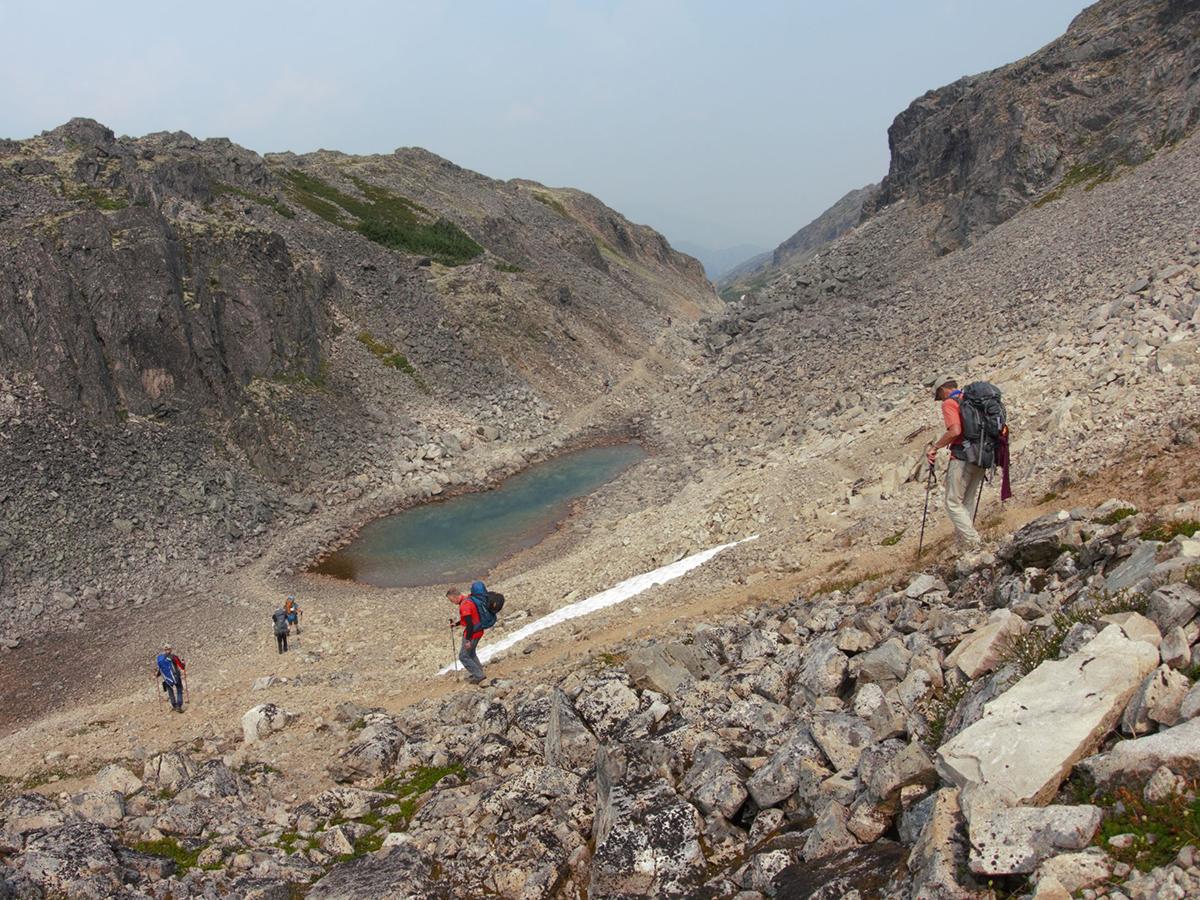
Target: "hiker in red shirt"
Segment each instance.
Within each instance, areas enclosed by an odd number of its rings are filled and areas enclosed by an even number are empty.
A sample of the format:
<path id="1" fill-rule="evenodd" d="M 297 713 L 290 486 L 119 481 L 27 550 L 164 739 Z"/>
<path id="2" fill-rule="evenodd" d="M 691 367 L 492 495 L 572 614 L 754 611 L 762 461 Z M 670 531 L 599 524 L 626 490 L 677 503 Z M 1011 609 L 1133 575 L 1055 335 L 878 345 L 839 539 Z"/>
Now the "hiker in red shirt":
<path id="1" fill-rule="evenodd" d="M 927 460 L 934 465 L 938 448 L 949 446 L 951 457 L 945 480 L 945 508 L 955 530 L 956 541 L 960 549 L 972 549 L 980 546 L 982 541 L 973 524 L 974 513 L 980 487 L 985 475 L 984 469 L 967 461 L 962 438 L 963 430 L 959 398 L 962 394 L 953 378 L 942 376 L 934 384 L 934 397 L 940 403 L 946 430 L 942 436 L 927 449 Z"/>
<path id="2" fill-rule="evenodd" d="M 485 680 L 482 666 L 476 653 L 476 647 L 483 633 L 483 629 L 480 624 L 480 615 L 475 603 L 470 597 L 452 588 L 446 594 L 448 599 L 457 604 L 459 611 L 459 620 L 450 619 L 451 628 L 461 625 L 464 629 L 462 644 L 458 658 L 469 673 L 471 683 L 478 685 Z"/>

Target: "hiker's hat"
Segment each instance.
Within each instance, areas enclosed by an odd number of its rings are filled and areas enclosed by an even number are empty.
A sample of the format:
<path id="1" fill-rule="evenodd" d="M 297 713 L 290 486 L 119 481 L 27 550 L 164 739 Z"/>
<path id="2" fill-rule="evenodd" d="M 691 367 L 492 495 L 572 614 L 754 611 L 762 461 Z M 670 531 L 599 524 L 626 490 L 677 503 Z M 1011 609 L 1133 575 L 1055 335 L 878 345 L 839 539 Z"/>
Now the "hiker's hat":
<path id="1" fill-rule="evenodd" d="M 164 651 L 168 651 L 172 649 L 171 645 L 168 643 L 164 643 L 163 648 Z"/>
<path id="2" fill-rule="evenodd" d="M 941 387 L 951 382 L 955 382 L 956 380 L 953 376 L 947 375 L 941 375 L 935 379 L 933 387 L 933 395 L 936 400 Z"/>

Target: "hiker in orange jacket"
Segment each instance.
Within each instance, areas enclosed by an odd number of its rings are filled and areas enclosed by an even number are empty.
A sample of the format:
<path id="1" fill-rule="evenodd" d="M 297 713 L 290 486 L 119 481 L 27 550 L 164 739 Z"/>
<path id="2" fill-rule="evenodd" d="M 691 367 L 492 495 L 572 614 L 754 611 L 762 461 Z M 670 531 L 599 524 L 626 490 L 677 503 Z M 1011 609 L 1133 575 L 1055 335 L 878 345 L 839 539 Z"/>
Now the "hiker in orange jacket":
<path id="1" fill-rule="evenodd" d="M 447 598 L 458 605 L 459 619 L 451 619 L 450 624 L 452 628 L 461 625 L 464 629 L 461 649 L 458 657 L 469 674 L 471 683 L 478 685 L 485 680 L 482 666 L 476 653 L 476 648 L 484 630 L 480 625 L 480 614 L 473 599 L 453 588 L 447 591 Z"/>

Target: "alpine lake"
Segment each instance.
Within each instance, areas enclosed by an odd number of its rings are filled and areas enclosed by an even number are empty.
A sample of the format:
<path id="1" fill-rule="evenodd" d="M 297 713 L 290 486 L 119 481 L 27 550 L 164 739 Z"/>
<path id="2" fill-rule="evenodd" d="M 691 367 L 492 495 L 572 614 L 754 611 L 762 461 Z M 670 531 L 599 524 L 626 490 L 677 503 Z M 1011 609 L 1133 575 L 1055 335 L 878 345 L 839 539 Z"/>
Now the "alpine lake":
<path id="1" fill-rule="evenodd" d="M 572 512 L 574 501 L 587 496 L 650 455 L 639 444 L 629 443 L 592 447 L 569 452 L 530 467 L 504 480 L 494 489 L 460 495 L 423 504 L 371 522 L 347 545 L 308 570 L 315 573 L 385 588 L 400 588 L 477 581 L 497 563 L 542 541 Z"/>

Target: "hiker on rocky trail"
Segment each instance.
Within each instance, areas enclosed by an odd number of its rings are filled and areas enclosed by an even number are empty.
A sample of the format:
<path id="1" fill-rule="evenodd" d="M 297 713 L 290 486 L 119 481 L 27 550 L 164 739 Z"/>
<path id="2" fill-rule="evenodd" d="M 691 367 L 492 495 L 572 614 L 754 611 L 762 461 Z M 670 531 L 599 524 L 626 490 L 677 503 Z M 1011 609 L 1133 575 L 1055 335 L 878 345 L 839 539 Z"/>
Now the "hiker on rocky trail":
<path id="1" fill-rule="evenodd" d="M 285 603 L 284 609 L 286 614 L 289 625 L 295 625 L 296 635 L 300 634 L 299 618 L 302 613 L 296 602 L 294 595 L 289 595 Z"/>
<path id="2" fill-rule="evenodd" d="M 173 653 L 171 645 L 167 642 L 163 647 L 162 651 L 156 658 L 156 676 L 162 678 L 162 690 L 168 693 L 172 706 L 172 710 L 179 713 L 183 713 L 184 681 L 184 671 L 186 667 L 183 661 Z"/>
<path id="3" fill-rule="evenodd" d="M 955 530 L 956 542 L 960 549 L 969 549 L 981 546 L 982 541 L 973 524 L 976 504 L 985 473 L 985 469 L 968 461 L 964 450 L 962 414 L 960 404 L 962 393 L 958 388 L 956 380 L 943 375 L 934 382 L 934 398 L 941 403 L 941 410 L 946 429 L 942 436 L 928 447 L 926 455 L 930 466 L 935 465 L 938 449 L 949 446 L 951 458 L 945 479 L 945 509 Z"/>
<path id="4" fill-rule="evenodd" d="M 279 608 L 272 615 L 274 631 L 277 642 L 278 653 L 281 654 L 287 651 L 288 647 L 288 640 L 289 626 L 287 613 L 283 608 Z"/>
<path id="5" fill-rule="evenodd" d="M 468 672 L 471 683 L 477 685 L 484 681 L 484 672 L 476 652 L 476 648 L 484 630 L 496 622 L 495 613 L 503 603 L 502 595 L 491 595 L 500 598 L 498 606 L 489 600 L 489 594 L 483 582 L 477 581 L 472 584 L 470 595 L 463 595 L 455 589 L 447 590 L 447 598 L 457 604 L 459 609 L 459 619 L 450 622 L 452 628 L 461 625 L 464 629 L 462 644 L 458 658 Z"/>

